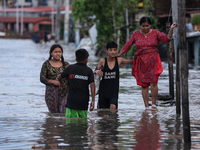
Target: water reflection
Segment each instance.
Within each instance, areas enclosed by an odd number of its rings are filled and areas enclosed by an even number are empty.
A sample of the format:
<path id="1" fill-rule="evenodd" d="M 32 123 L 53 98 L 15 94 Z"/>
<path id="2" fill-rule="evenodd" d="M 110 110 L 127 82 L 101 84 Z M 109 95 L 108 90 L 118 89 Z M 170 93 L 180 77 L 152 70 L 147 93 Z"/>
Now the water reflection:
<path id="1" fill-rule="evenodd" d="M 59 116 L 59 114 L 53 114 L 53 116 L 51 116 L 48 118 L 46 118 L 46 122 L 45 123 L 42 127 L 43 127 L 43 134 L 44 140 L 40 140 L 39 144 L 43 144 L 45 145 L 44 148 L 47 149 L 56 149 L 60 148 L 69 149 L 85 147 L 87 147 L 89 143 L 88 142 L 88 132 L 87 134 L 88 128 L 88 122 L 86 117 L 86 119 L 76 118 L 66 118 L 63 116 Z"/>
<path id="2" fill-rule="evenodd" d="M 136 144 L 134 149 L 145 149 L 152 150 L 159 149 L 161 146 L 160 140 L 161 138 L 160 128 L 160 124 L 158 122 L 157 116 L 157 112 L 155 111 L 151 111 L 145 110 L 142 114 L 142 116 L 140 121 L 136 123 L 136 128 L 135 132 Z"/>
<path id="3" fill-rule="evenodd" d="M 118 139 L 117 134 L 118 134 L 118 130 L 117 130 L 120 125 L 120 124 L 117 111 L 108 110 L 104 110 L 102 109 L 97 111 L 97 115 L 98 117 L 102 117 L 102 119 L 97 120 L 96 125 L 95 131 L 97 135 L 97 139 L 95 147 L 106 149 L 117 149 L 117 145 L 116 147 L 115 143 L 118 143 Z"/>
<path id="4" fill-rule="evenodd" d="M 38 142 L 40 145 L 43 144 L 45 149 L 57 149 L 59 142 L 60 144 L 59 139 L 63 139 L 65 138 L 65 134 L 66 132 L 63 127 L 64 127 L 66 120 L 64 117 L 65 116 L 61 117 L 58 115 L 53 115 L 49 113 L 50 116 L 48 118 L 47 117 L 45 122 L 42 126 L 43 131 L 42 133 L 43 139 Z"/>
<path id="5" fill-rule="evenodd" d="M 181 120 L 180 115 L 173 115 L 172 117 L 164 122 L 165 126 L 165 136 L 168 136 L 169 138 L 164 137 L 163 143 L 167 143 L 169 144 L 164 144 L 162 145 L 162 149 L 164 149 L 179 150 L 183 147 L 182 134 L 183 136 L 181 125 Z M 185 150 L 188 150 L 186 147 Z M 187 145 L 186 146 L 187 148 Z"/>

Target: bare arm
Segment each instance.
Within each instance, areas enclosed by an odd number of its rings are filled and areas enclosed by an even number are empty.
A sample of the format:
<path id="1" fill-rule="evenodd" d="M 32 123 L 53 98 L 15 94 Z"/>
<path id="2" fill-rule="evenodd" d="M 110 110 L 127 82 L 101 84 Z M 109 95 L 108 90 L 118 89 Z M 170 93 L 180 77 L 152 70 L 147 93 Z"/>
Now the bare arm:
<path id="1" fill-rule="evenodd" d="M 99 75 L 99 76 L 103 76 L 103 72 L 99 69 L 102 69 L 104 67 L 105 59 L 104 58 L 100 60 L 98 64 L 93 73 Z"/>
<path id="2" fill-rule="evenodd" d="M 133 60 L 130 60 L 122 58 L 122 63 L 125 64 L 133 64 Z"/>
<path id="3" fill-rule="evenodd" d="M 92 101 L 90 105 L 90 110 L 91 112 L 94 108 L 95 100 L 95 85 L 93 81 L 91 84 L 90 82 L 90 87 L 91 91 Z"/>
<path id="4" fill-rule="evenodd" d="M 125 58 L 119 57 L 118 58 L 118 63 L 121 64 L 133 64 L 133 60 L 123 59 Z"/>
<path id="5" fill-rule="evenodd" d="M 50 80 L 52 79 L 48 80 L 47 84 L 54 84 L 55 86 L 59 86 L 59 84 L 60 86 L 59 81 L 55 80 Z"/>
<path id="6" fill-rule="evenodd" d="M 104 66 L 104 64 L 105 60 L 103 59 L 101 59 L 98 64 L 95 70 L 99 70 L 103 68 Z"/>
<path id="7" fill-rule="evenodd" d="M 176 26 L 177 25 L 175 21 L 171 26 L 170 30 L 168 34 L 168 38 L 171 39 L 173 34 L 173 30 Z"/>

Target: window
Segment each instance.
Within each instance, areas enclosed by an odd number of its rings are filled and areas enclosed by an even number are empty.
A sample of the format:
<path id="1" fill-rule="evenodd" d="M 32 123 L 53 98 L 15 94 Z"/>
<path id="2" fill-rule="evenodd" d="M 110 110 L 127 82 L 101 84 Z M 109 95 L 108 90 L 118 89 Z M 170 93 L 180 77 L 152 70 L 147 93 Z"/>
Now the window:
<path id="1" fill-rule="evenodd" d="M 47 6 L 47 0 L 38 0 L 39 2 L 39 6 Z"/>

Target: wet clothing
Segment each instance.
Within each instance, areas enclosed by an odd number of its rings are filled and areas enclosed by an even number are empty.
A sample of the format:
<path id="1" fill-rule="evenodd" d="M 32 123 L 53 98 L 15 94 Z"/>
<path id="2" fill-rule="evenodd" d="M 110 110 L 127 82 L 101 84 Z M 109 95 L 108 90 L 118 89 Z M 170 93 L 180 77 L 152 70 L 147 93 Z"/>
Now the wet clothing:
<path id="1" fill-rule="evenodd" d="M 47 84 L 48 80 L 57 80 L 57 76 L 64 71 L 64 69 L 68 67 L 69 65 L 69 63 L 67 62 L 65 62 L 65 66 L 58 67 L 54 67 L 50 64 L 49 60 L 48 60 L 43 63 L 42 68 L 40 74 L 40 81 L 44 84 L 46 85 L 45 100 L 49 110 L 52 113 L 65 113 L 66 109 L 65 110 L 66 101 L 66 97 L 68 90 L 68 88 L 67 87 L 62 89 L 62 91 L 59 87 L 52 84 Z M 64 81 L 66 85 L 67 83 L 67 79 L 65 77 Z"/>
<path id="2" fill-rule="evenodd" d="M 93 82 L 94 82 L 94 77 L 92 69 L 87 66 L 86 64 L 82 63 L 77 63 L 67 67 L 61 74 L 62 78 L 67 77 L 69 81 L 69 91 L 67 97 L 67 102 L 66 107 L 71 109 L 80 110 L 88 110 L 89 94 L 89 84 Z"/>
<path id="3" fill-rule="evenodd" d="M 87 116 L 87 110 L 77 110 L 66 108 L 66 117 L 71 117 L 80 118 L 81 117 L 86 118 Z"/>
<path id="4" fill-rule="evenodd" d="M 47 84 L 48 80 L 57 80 L 57 76 L 63 72 L 65 68 L 66 69 L 69 65 L 69 63 L 67 62 L 65 62 L 65 66 L 58 67 L 54 67 L 50 64 L 49 60 L 48 60 L 44 62 L 40 73 L 40 80 L 43 84 L 51 86 L 56 86 L 52 84 Z M 68 87 L 64 88 L 62 90 L 60 89 L 58 90 L 61 90 L 60 93 L 61 96 L 66 96 L 68 91 Z M 67 78 L 64 78 L 63 80 L 67 86 L 68 82 L 67 84 L 68 81 Z"/>
<path id="5" fill-rule="evenodd" d="M 155 29 L 151 29 L 153 30 L 147 35 L 145 36 L 139 31 L 141 30 L 136 30 L 132 35 L 128 42 L 126 43 L 122 49 L 122 51 L 126 54 L 133 44 L 135 44 L 136 45 L 137 51 L 134 56 L 132 71 L 132 75 L 135 76 L 138 85 L 145 87 L 151 86 L 150 85 L 150 83 L 157 83 L 158 81 L 159 75 L 162 73 L 163 69 L 160 57 L 157 49 L 159 42 L 170 42 L 170 40 L 167 35 Z"/>
<path id="6" fill-rule="evenodd" d="M 99 95 L 98 108 L 110 108 L 110 104 L 114 104 L 116 107 L 117 109 L 118 105 L 118 101 L 119 83 L 119 69 L 117 57 L 115 57 L 115 65 L 113 69 L 110 69 L 108 66 L 107 58 L 105 58 L 105 62 L 104 67 L 102 70 L 103 74 L 101 82 L 100 80 Z"/>
<path id="7" fill-rule="evenodd" d="M 51 113 L 65 113 L 66 111 L 66 107 L 65 107 L 67 99 L 67 96 L 61 96 L 60 93 L 59 87 L 51 86 L 46 85 L 45 100 L 48 108 Z"/>

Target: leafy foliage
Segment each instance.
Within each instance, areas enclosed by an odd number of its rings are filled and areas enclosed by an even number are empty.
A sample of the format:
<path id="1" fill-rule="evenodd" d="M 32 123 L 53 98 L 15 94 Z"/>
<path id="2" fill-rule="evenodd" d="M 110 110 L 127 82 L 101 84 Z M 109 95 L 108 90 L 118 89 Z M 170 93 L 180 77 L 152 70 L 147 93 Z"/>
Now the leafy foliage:
<path id="1" fill-rule="evenodd" d="M 199 25 L 200 23 L 200 15 L 196 14 L 191 18 L 190 22 L 193 24 L 191 25 Z"/>
<path id="2" fill-rule="evenodd" d="M 151 0 L 96 0 L 74 0 L 72 13 L 75 22 L 79 19 L 80 22 L 82 26 L 82 28 L 80 29 L 82 33 L 86 33 L 91 26 L 95 24 L 97 29 L 98 34 L 97 41 L 97 46 L 98 44 L 97 50 L 104 51 L 105 53 L 105 46 L 107 42 L 112 40 L 116 41 L 117 39 L 117 30 L 121 30 L 120 38 L 121 40 L 122 45 L 126 42 L 126 38 L 124 38 L 126 35 L 126 27 L 125 10 L 127 7 L 129 14 L 129 20 L 133 20 L 135 14 L 140 11 L 137 6 L 139 2 L 143 2 L 145 11 L 152 10 L 153 10 L 152 4 Z M 135 28 L 135 23 L 130 21 L 129 24 L 130 31 L 133 31 Z"/>

